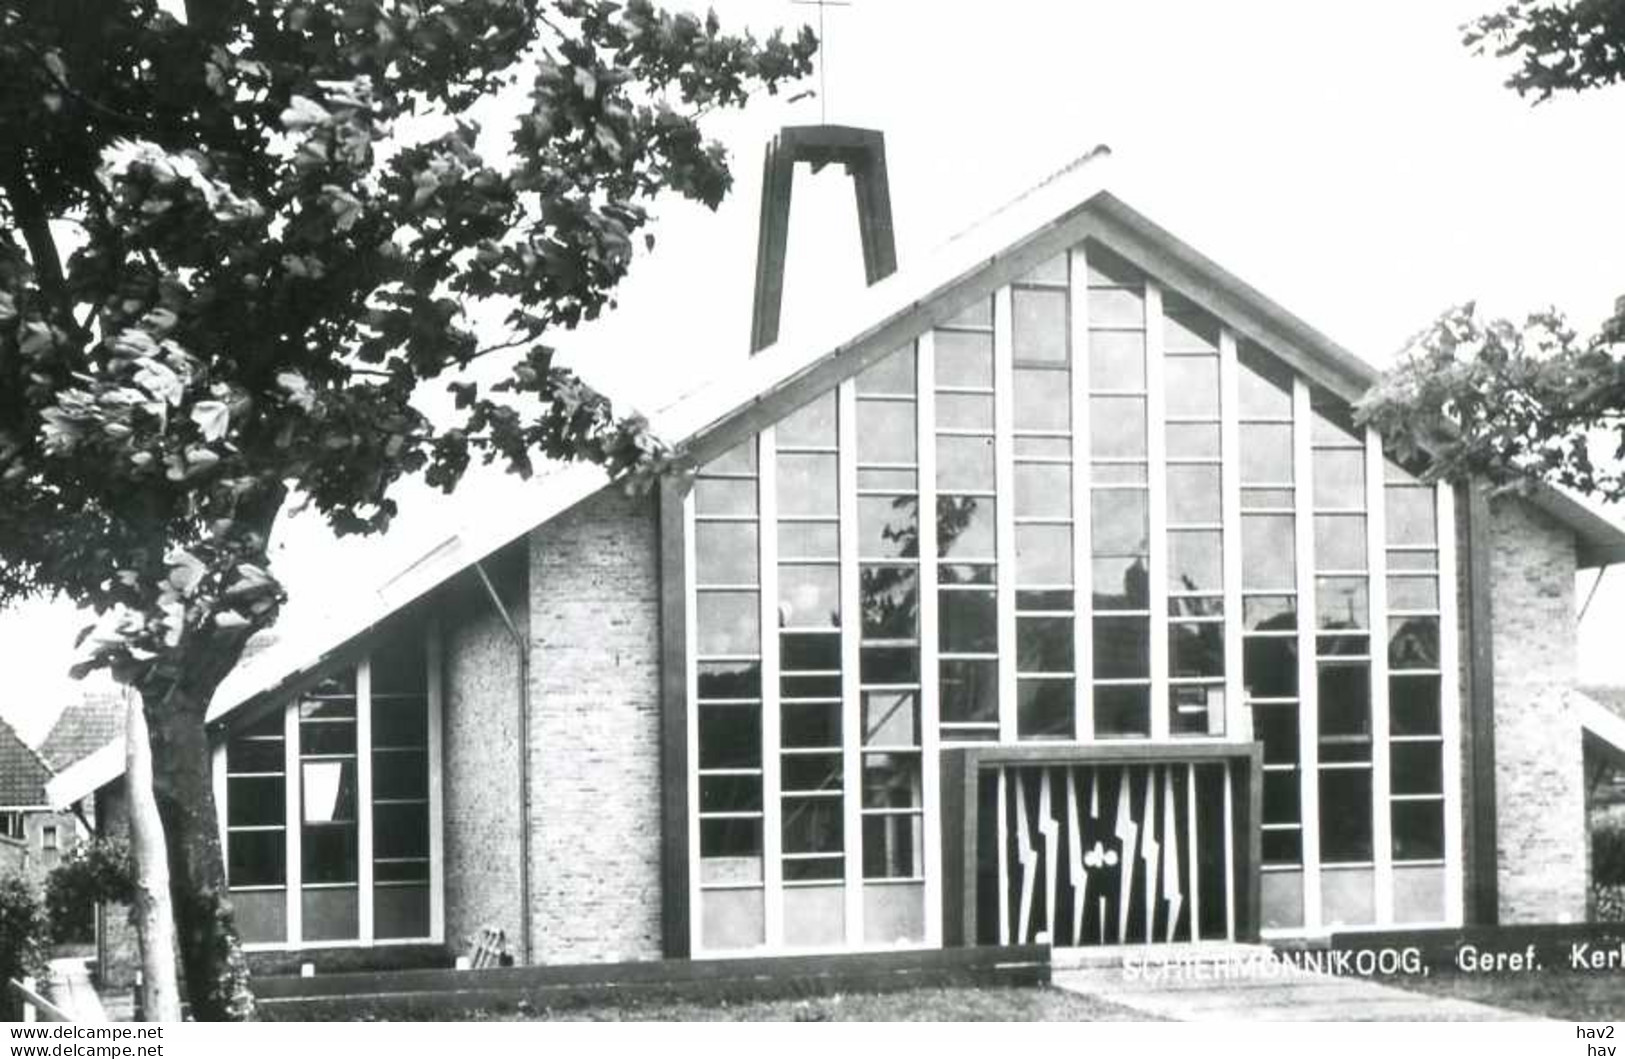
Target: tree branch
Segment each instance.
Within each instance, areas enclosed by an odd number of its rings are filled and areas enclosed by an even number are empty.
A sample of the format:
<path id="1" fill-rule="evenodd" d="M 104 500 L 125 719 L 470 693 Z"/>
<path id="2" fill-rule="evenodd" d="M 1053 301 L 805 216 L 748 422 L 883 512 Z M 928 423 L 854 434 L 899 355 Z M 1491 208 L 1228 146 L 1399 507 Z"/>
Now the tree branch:
<path id="1" fill-rule="evenodd" d="M 12 213 L 27 243 L 37 282 L 66 325 L 78 327 L 71 312 L 71 300 L 67 291 L 57 246 L 49 227 L 49 218 L 34 190 L 19 151 L 7 151 L 8 164 L 0 180 L 10 204 Z"/>

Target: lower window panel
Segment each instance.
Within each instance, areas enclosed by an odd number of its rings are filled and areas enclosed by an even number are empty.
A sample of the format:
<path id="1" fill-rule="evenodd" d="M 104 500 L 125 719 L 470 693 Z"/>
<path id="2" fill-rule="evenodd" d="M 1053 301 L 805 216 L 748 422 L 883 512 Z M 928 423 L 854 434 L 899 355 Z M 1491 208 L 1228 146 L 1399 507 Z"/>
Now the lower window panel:
<path id="1" fill-rule="evenodd" d="M 758 947 L 764 943 L 764 892 L 759 889 L 748 889 L 703 891 L 700 896 L 701 930 L 701 946 L 708 951 L 723 951 Z"/>
<path id="2" fill-rule="evenodd" d="M 374 887 L 374 936 L 379 939 L 423 938 L 430 935 L 430 891 L 428 885 L 391 885 Z"/>
<path id="3" fill-rule="evenodd" d="M 1396 865 L 1393 871 L 1394 887 L 1394 918 L 1399 923 L 1436 923 L 1445 920 L 1445 869 L 1441 866 L 1422 865 L 1410 866 Z"/>
<path id="4" fill-rule="evenodd" d="M 359 935 L 358 890 L 354 887 L 304 889 L 301 894 L 302 941 L 318 941 L 355 940 Z"/>
<path id="5" fill-rule="evenodd" d="M 1373 868 L 1334 868 L 1321 871 L 1322 921 L 1325 926 L 1369 926 L 1375 922 L 1375 884 Z"/>
<path id="6" fill-rule="evenodd" d="M 1303 871 L 1266 871 L 1260 876 L 1262 928 L 1267 929 L 1294 929 L 1303 926 Z"/>
<path id="7" fill-rule="evenodd" d="M 282 889 L 271 890 L 231 891 L 231 897 L 236 928 L 243 942 L 247 944 L 287 943 L 286 891 Z"/>
<path id="8" fill-rule="evenodd" d="M 845 885 L 787 887 L 783 894 L 784 938 L 786 945 L 798 947 L 837 946 L 845 942 Z"/>
<path id="9" fill-rule="evenodd" d="M 887 883 L 865 885 L 863 894 L 864 916 L 864 941 L 871 944 L 902 944 L 923 942 L 925 934 L 924 883 Z"/>

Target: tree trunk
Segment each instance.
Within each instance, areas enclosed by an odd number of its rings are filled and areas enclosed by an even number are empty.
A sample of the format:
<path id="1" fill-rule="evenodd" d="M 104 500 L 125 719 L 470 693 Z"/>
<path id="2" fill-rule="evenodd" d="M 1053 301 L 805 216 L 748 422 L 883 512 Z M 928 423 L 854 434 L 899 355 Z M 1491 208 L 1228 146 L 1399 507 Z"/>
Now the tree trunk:
<path id="1" fill-rule="evenodd" d="M 165 688 L 161 694 L 145 692 L 145 710 L 151 737 L 155 797 L 169 843 L 171 885 L 186 990 L 193 1018 L 199 1021 L 241 1021 L 253 1018 L 255 1012 L 246 960 L 237 934 L 227 891 L 217 810 L 213 798 L 212 763 L 204 721 L 216 679 L 204 694 L 179 683 Z"/>
<path id="2" fill-rule="evenodd" d="M 182 1020 L 176 976 L 175 929 L 171 906 L 166 842 L 152 787 L 152 764 L 146 723 L 139 696 L 126 690 L 127 710 L 126 733 L 126 784 L 131 848 L 137 870 L 131 913 L 140 943 L 142 979 L 141 988 L 142 1010 L 147 1021 L 174 1022 Z"/>

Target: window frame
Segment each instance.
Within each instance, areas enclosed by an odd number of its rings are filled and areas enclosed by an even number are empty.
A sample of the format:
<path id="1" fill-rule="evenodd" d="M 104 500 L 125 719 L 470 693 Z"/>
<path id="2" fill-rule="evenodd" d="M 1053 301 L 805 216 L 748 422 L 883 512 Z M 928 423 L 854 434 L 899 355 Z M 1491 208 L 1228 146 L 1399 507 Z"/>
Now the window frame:
<path id="1" fill-rule="evenodd" d="M 271 708 L 283 721 L 284 810 L 281 825 L 255 826 L 257 830 L 283 830 L 284 839 L 284 882 L 279 884 L 232 886 L 228 878 L 228 891 L 283 891 L 286 935 L 282 941 L 244 942 L 245 952 L 387 947 L 443 943 L 445 939 L 444 904 L 443 705 L 441 639 L 438 621 L 430 618 L 420 631 L 425 668 L 426 752 L 427 767 L 429 932 L 416 937 L 378 937 L 374 918 L 376 845 L 373 840 L 373 758 L 376 744 L 372 737 L 372 645 L 362 648 L 322 675 L 353 666 L 355 673 L 356 778 L 357 878 L 354 884 L 307 883 L 303 878 L 303 840 L 302 769 L 309 756 L 301 754 L 299 734 L 302 694 L 295 694 Z M 352 888 L 356 891 L 357 929 L 355 938 L 306 939 L 302 900 L 306 892 Z M 229 726 L 214 737 L 212 749 L 213 782 L 223 851 L 228 848 L 229 834 L 229 797 L 227 746 L 232 734 Z"/>

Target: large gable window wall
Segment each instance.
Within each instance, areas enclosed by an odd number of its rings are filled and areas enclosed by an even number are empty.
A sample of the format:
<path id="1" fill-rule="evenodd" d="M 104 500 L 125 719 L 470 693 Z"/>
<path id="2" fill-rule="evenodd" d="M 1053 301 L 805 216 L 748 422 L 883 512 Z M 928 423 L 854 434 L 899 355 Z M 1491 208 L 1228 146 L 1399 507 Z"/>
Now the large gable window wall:
<path id="1" fill-rule="evenodd" d="M 371 656 L 335 672 L 286 704 L 236 728 L 216 752 L 216 781 L 222 805 L 230 891 L 244 942 L 257 947 L 311 946 L 434 940 L 439 935 L 438 830 L 438 699 L 431 674 L 432 654 L 419 634 L 388 639 Z"/>
<path id="2" fill-rule="evenodd" d="M 998 741 L 1260 740 L 1264 748 L 1263 841 L 1266 928 L 1448 922 L 1459 913 L 1459 839 L 1453 823 L 1454 658 L 1449 493 L 1384 460 L 1376 435 L 1354 425 L 1348 409 L 1269 352 L 1106 248 L 1090 241 L 971 301 L 918 337 L 700 469 L 690 500 L 693 893 L 696 953 L 936 943 L 940 927 L 938 747 Z"/>

